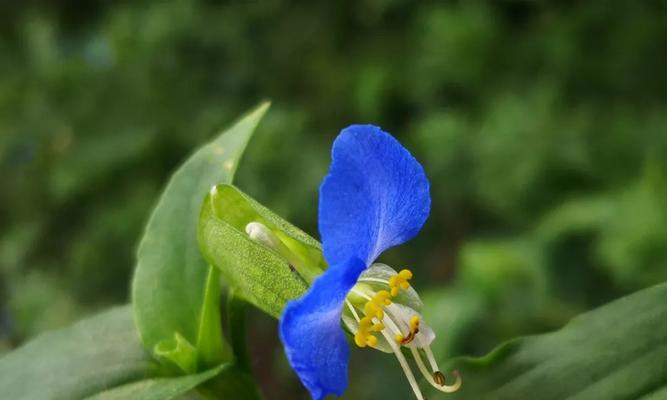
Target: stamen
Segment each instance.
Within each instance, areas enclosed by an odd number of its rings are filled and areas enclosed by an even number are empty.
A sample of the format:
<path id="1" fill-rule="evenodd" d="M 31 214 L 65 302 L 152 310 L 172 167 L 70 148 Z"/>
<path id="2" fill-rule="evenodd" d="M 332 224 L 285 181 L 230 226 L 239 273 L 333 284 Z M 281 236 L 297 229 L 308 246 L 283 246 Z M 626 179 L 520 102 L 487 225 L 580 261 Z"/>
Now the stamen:
<path id="1" fill-rule="evenodd" d="M 357 322 L 357 324 L 360 320 L 360 319 L 354 307 L 350 302 L 350 301 L 346 299 L 345 302 L 348 307 L 353 315 L 353 316 Z"/>
<path id="2" fill-rule="evenodd" d="M 384 290 L 381 290 L 374 295 L 364 306 L 364 313 L 366 317 L 374 318 L 374 317 L 381 321 L 384 317 L 384 307 L 391 304 L 390 293 Z"/>
<path id="3" fill-rule="evenodd" d="M 413 273 L 407 269 L 403 269 L 397 274 L 391 277 L 388 282 L 391 292 L 391 296 L 394 297 L 398 295 L 401 289 L 407 289 L 410 287 L 409 280 L 413 278 Z"/>
<path id="4" fill-rule="evenodd" d="M 410 331 L 406 337 L 404 337 L 400 334 L 395 336 L 395 339 L 398 344 L 405 345 L 411 343 L 419 332 L 420 319 L 418 315 L 414 315 L 410 321 Z"/>
<path id="5" fill-rule="evenodd" d="M 445 385 L 445 375 L 436 367 L 435 371 L 432 374 L 428 372 L 419 352 L 417 348 L 411 347 L 410 349 L 420 371 L 425 378 L 433 387 L 442 392 L 447 393 L 451 393 L 456 391 L 462 386 L 462 380 L 458 370 L 452 371 L 456 379 L 453 385 Z M 425 348 L 424 347 L 425 353 L 427 349 L 430 353 L 430 348 Z"/>
<path id="6" fill-rule="evenodd" d="M 363 348 L 367 346 L 374 347 L 377 345 L 378 341 L 376 337 L 371 333 L 381 331 L 384 327 L 381 323 L 377 324 L 373 322 L 373 321 L 370 317 L 366 316 L 359 321 L 359 326 L 354 338 L 355 344 L 359 347 Z"/>
<path id="7" fill-rule="evenodd" d="M 446 381 L 444 374 L 440 371 L 437 371 L 433 373 L 433 378 L 436 383 L 441 386 L 444 386 Z"/>
<path id="8" fill-rule="evenodd" d="M 351 292 L 355 292 L 353 293 L 357 295 L 357 296 L 362 297 L 367 300 L 370 300 L 371 298 L 371 296 L 370 296 L 365 293 L 361 291 L 356 289 L 357 288 L 352 288 Z"/>
<path id="9" fill-rule="evenodd" d="M 413 373 L 406 359 L 402 353 L 398 345 L 393 341 L 391 339 L 386 331 L 382 331 L 383 336 L 386 338 L 398 360 L 401 367 L 402 368 L 417 399 L 418 400 L 425 400 L 417 383 Z"/>
<path id="10" fill-rule="evenodd" d="M 383 321 L 385 323 L 388 325 L 390 330 L 394 332 L 396 341 L 397 341 L 397 344 L 400 344 L 398 338 L 400 337 L 402 341 L 403 337 L 402 332 L 398 325 L 392 318 L 391 312 L 387 312 Z"/>
<path id="11" fill-rule="evenodd" d="M 420 332 L 421 318 L 418 314 L 411 316 L 408 321 L 409 314 L 416 313 L 408 307 L 393 304 L 391 299 L 399 294 L 401 290 L 406 290 L 410 288 L 410 280 L 413 276 L 411 271 L 405 269 L 394 275 L 387 281 L 376 278 L 366 278 L 365 280 L 389 285 L 389 290 L 374 291 L 371 286 L 363 284 L 355 286 L 350 292 L 359 297 L 352 296 L 351 301 L 346 298 L 346 303 L 358 324 L 354 339 L 356 345 L 360 347 L 376 347 L 380 341 L 374 333 L 378 332 L 384 337 L 396 356 L 417 399 L 424 400 L 423 396 L 414 375 L 406 358 L 401 351 L 401 346 L 409 347 L 420 371 L 427 381 L 435 388 L 444 393 L 451 393 L 456 391 L 462 386 L 462 380 L 458 371 L 452 371 L 456 382 L 447 386 L 445 376 L 439 369 L 430 347 L 419 348 L 415 346 L 422 346 L 430 340 L 425 339 L 409 346 Z M 422 350 L 431 367 L 432 372 L 428 371 L 423 359 Z M 428 336 L 430 330 L 426 327 L 423 334 Z M 363 310 L 363 318 L 356 310 Z"/>
<path id="12" fill-rule="evenodd" d="M 426 347 L 423 349 L 426 355 L 432 369 L 432 371 L 439 371 L 439 368 L 436 361 L 434 356 L 430 348 L 431 347 Z"/>

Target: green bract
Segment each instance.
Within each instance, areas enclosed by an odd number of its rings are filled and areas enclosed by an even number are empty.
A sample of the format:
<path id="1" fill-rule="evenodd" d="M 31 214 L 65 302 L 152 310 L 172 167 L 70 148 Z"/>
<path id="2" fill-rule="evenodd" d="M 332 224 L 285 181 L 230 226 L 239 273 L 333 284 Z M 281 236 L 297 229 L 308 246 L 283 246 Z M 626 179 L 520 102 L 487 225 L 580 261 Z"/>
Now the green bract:
<path id="1" fill-rule="evenodd" d="M 229 285 L 236 289 L 238 295 L 267 313 L 277 318 L 288 300 L 298 297 L 304 293 L 307 288 L 307 279 L 303 276 L 316 276 L 326 268 L 319 243 L 299 229 L 288 223 L 232 185 L 218 185 L 212 189 L 204 201 L 199 220 L 199 239 L 202 252 L 209 263 L 219 268 Z M 251 222 L 259 222 L 277 236 L 301 264 L 291 266 L 287 259 L 274 250 L 250 239 L 244 228 Z"/>

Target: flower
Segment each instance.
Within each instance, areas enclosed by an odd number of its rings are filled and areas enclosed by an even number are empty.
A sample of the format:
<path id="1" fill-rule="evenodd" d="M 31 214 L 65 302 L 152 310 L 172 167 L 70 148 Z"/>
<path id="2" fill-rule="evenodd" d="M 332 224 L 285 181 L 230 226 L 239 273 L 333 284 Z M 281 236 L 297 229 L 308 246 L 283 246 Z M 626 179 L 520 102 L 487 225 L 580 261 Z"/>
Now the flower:
<path id="1" fill-rule="evenodd" d="M 421 165 L 397 140 L 379 128 L 371 125 L 353 125 L 343 130 L 334 142 L 331 167 L 320 188 L 319 211 L 319 225 L 324 255 L 330 267 L 316 279 L 306 294 L 288 303 L 280 319 L 280 335 L 290 364 L 314 399 L 321 399 L 329 394 L 342 395 L 348 384 L 349 346 L 343 324 L 354 337 L 354 343 L 360 347 L 369 347 L 395 354 L 417 398 L 423 399 L 420 388 L 400 347 L 408 348 L 425 378 L 435 387 L 445 392 L 456 391 L 461 383 L 458 373 L 454 385 L 445 385 L 444 376 L 439 370 L 429 346 L 435 336 L 418 312 L 421 305 L 418 295 L 410 286 L 412 272 L 406 269 L 398 272 L 383 264 L 373 264 L 383 251 L 410 240 L 418 233 L 428 216 L 430 209 L 429 182 Z M 424 357 L 428 360 L 430 372 L 424 362 Z"/>

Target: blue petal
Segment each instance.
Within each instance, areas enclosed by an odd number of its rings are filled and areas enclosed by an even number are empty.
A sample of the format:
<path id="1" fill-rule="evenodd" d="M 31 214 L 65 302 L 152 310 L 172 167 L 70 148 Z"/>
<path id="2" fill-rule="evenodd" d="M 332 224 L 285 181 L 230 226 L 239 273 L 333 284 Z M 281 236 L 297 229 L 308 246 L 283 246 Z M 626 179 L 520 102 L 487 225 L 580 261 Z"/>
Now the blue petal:
<path id="1" fill-rule="evenodd" d="M 319 277 L 314 282 L 310 289 L 303 297 L 289 302 L 284 310 L 280 323 L 280 334 L 289 362 L 303 383 L 310 392 L 313 399 L 322 399 L 328 394 L 342 395 L 348 384 L 349 345 L 341 325 L 341 316 L 343 304 L 347 294 L 354 285 L 366 266 L 360 259 L 353 259 L 344 263 L 331 266 Z"/>
<path id="2" fill-rule="evenodd" d="M 426 220 L 430 210 L 429 182 L 421 165 L 397 140 L 379 128 L 371 125 L 352 125 L 342 131 L 334 143 L 330 171 L 320 187 L 319 214 L 319 228 L 326 260 L 331 266 L 353 257 L 363 259 L 368 266 L 386 249 L 405 242 L 416 235 Z"/>

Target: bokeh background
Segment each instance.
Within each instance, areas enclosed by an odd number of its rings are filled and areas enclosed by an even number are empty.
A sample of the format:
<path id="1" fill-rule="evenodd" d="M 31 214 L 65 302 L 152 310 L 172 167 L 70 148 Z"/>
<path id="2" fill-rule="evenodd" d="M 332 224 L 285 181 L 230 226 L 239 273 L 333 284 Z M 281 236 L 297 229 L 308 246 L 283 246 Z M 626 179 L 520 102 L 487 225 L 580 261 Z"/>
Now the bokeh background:
<path id="1" fill-rule="evenodd" d="M 240 1 L 44 1 L 0 2 L 0 353 L 46 330 L 60 327 L 112 304 L 127 302 L 136 246 L 151 208 L 171 172 L 193 149 L 262 99 L 270 98 L 274 105 L 253 140 L 238 173 L 237 185 L 289 220 L 317 237 L 317 189 L 328 166 L 330 145 L 338 131 L 350 123 L 376 123 L 398 137 L 424 165 L 432 184 L 433 212 L 422 233 L 410 243 L 387 253 L 383 260 L 397 268 L 410 267 L 416 272 L 415 283 L 426 305 L 425 316 L 439 334 L 433 349 L 441 359 L 457 355 L 483 355 L 505 339 L 557 329 L 573 316 L 635 290 L 667 280 L 667 1 L 451 1 L 365 0 L 332 2 Z M 256 373 L 268 398 L 306 399 L 306 395 L 285 361 L 272 320 L 254 311 L 250 313 L 251 350 Z M 409 399 L 410 391 L 393 357 L 365 349 L 353 351 L 349 398 Z"/>

